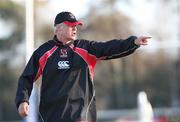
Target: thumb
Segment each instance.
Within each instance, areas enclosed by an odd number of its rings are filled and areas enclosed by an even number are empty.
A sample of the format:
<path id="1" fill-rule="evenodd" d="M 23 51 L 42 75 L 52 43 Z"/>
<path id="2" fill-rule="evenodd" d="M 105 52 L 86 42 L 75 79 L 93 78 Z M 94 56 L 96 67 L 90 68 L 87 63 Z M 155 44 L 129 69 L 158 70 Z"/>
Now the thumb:
<path id="1" fill-rule="evenodd" d="M 25 115 L 27 116 L 29 113 L 29 105 L 26 105 L 25 108 Z"/>
<path id="2" fill-rule="evenodd" d="M 23 117 L 27 116 L 29 112 L 29 107 L 28 103 L 24 102 L 22 103 L 21 103 L 18 109 L 20 116 Z"/>

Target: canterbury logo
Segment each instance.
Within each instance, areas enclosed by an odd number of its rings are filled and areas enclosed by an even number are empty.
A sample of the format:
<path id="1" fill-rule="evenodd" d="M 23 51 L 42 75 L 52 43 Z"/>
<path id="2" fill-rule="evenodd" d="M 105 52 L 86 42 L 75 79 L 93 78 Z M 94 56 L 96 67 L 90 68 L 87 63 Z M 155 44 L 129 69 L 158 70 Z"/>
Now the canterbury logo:
<path id="1" fill-rule="evenodd" d="M 58 64 L 58 69 L 69 69 L 70 68 L 69 61 L 59 61 Z"/>

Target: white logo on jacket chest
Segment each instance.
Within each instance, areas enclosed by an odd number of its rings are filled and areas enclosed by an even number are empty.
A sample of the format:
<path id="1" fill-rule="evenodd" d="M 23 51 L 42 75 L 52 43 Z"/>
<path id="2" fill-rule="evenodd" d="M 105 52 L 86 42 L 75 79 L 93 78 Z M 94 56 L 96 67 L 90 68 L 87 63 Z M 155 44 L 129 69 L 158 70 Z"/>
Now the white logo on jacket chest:
<path id="1" fill-rule="evenodd" d="M 58 69 L 69 69 L 70 68 L 69 61 L 59 61 L 58 64 Z"/>
<path id="2" fill-rule="evenodd" d="M 60 53 L 60 57 L 64 58 L 67 57 L 67 50 L 65 49 L 61 49 Z"/>

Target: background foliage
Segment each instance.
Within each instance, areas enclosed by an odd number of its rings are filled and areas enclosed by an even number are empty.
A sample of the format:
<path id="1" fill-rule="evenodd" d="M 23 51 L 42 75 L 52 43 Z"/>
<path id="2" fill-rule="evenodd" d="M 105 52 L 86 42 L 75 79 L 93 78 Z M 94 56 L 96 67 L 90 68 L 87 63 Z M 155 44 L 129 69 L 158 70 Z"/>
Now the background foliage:
<path id="1" fill-rule="evenodd" d="M 174 106 L 179 107 L 179 101 L 180 85 L 178 81 L 180 80 L 180 61 L 179 57 L 174 59 L 163 49 L 159 49 L 154 53 L 142 50 L 138 50 L 133 55 L 119 59 L 107 61 L 102 61 L 98 63 L 95 73 L 95 80 L 97 103 L 98 110 L 115 109 L 120 109 L 137 108 L 137 95 L 139 91 L 145 91 L 153 107 L 172 107 Z M 20 119 L 16 111 L 14 100 L 17 86 L 18 78 L 24 68 L 25 62 L 25 50 L 24 46 L 25 24 L 25 10 L 24 6 L 7 0 L 0 0 L 0 21 L 4 22 L 11 30 L 10 34 L 4 37 L 0 37 L 0 97 L 1 95 L 0 104 L 0 120 L 13 120 Z M 100 6 L 92 5 L 88 14 L 83 19 L 86 25 L 82 28 L 80 30 L 79 38 L 83 38 L 91 40 L 104 41 L 116 38 L 120 38 L 124 39 L 134 34 L 130 26 L 132 24 L 131 19 L 115 8 L 116 0 L 103 0 Z M 36 1 L 35 6 L 35 33 L 36 47 L 45 42 L 53 37 L 53 27 L 45 23 L 42 24 L 38 14 L 38 9 L 47 5 Z M 157 29 L 152 30 L 152 37 L 159 40 L 156 41 L 162 41 L 164 40 L 162 33 L 155 33 Z M 162 4 L 168 5 L 168 1 L 161 0 Z"/>

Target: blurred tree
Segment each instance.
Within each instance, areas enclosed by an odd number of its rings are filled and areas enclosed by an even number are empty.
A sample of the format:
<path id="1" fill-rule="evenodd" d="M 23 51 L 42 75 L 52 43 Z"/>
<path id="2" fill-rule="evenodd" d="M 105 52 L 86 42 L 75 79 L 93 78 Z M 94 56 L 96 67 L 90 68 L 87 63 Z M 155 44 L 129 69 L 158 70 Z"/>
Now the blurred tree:
<path id="1" fill-rule="evenodd" d="M 2 24 L 7 24 L 7 28 L 4 28 L 10 30 L 10 33 L 3 37 L 0 37 L 0 57 L 1 55 L 0 64 L 0 90 L 1 88 L 0 97 L 1 95 L 0 104 L 0 121 L 3 120 L 10 120 L 19 119 L 19 117 L 16 110 L 14 102 L 14 99 L 16 91 L 18 78 L 23 69 L 25 62 L 25 48 L 20 50 L 17 48 L 22 46 L 24 42 L 23 41 L 25 37 L 25 9 L 23 5 L 22 4 L 18 4 L 9 0 L 1 0 L 0 3 L 0 21 L 4 23 Z M 40 38 L 46 38 L 48 34 L 49 36 L 50 30 L 52 33 L 52 28 L 48 28 L 48 26 L 44 24 L 39 24 L 36 21 L 39 15 L 35 14 L 36 18 L 35 23 L 36 30 L 35 28 L 35 37 L 37 41 L 38 36 L 36 35 L 40 35 Z M 47 3 L 41 1 L 41 2 L 36 0 L 35 2 L 35 6 L 36 10 L 40 7 L 47 5 L 45 4 Z M 16 59 L 16 58 L 19 54 L 19 52 L 22 58 L 20 58 Z M 35 42 L 38 43 L 38 41 Z M 18 65 L 15 64 L 18 63 Z"/>
<path id="2" fill-rule="evenodd" d="M 44 20 L 43 16 L 42 18 L 42 14 L 45 14 L 42 12 L 48 5 L 48 0 L 34 0 L 35 7 L 34 5 L 34 7 L 35 11 L 34 9 L 35 13 L 35 24 L 34 22 L 35 26 L 34 28 L 35 30 L 35 47 L 37 47 L 43 43 L 48 41 L 49 40 L 53 38 L 54 32 L 53 28 L 52 23 L 47 23 L 47 20 Z"/>
<path id="3" fill-rule="evenodd" d="M 0 3 L 0 21 L 4 24 L 6 24 L 3 32 L 3 29 L 1 29 L 1 33 L 6 32 L 6 29 L 11 30 L 10 33 L 3 37 L 0 37 L 0 57 L 1 55 L 0 64 L 0 90 L 1 88 L 0 97 L 1 95 L 0 104 L 0 120 L 13 120 L 14 118 L 18 118 L 14 102 L 14 98 L 17 84 L 17 75 L 20 69 L 19 65 L 15 67 L 11 67 L 12 65 L 10 64 L 14 64 L 15 59 L 18 54 L 17 53 L 18 51 L 17 46 L 21 43 L 24 38 L 24 32 L 25 28 L 24 24 L 24 7 L 8 0 L 1 0 Z"/>
<path id="4" fill-rule="evenodd" d="M 147 57 L 145 55 L 143 59 L 146 65 L 145 67 L 146 73 L 140 77 L 139 78 L 140 83 L 139 81 L 137 84 L 139 86 L 139 90 L 143 90 L 146 91 L 151 102 L 153 107 L 165 107 L 163 106 L 169 107 L 171 106 L 170 101 L 171 97 L 170 92 L 171 75 L 169 71 L 169 66 L 171 62 L 171 58 L 166 55 L 163 50 L 158 50 L 155 55 L 150 54 L 150 57 L 154 57 L 150 59 Z"/>
<path id="5" fill-rule="evenodd" d="M 25 23 L 24 16 L 24 12 L 23 7 L 10 1 L 5 0 L 1 0 L 0 9 L 0 21 L 3 21 L 6 25 L 8 27 L 3 30 L 10 29 L 12 29 L 10 34 L 6 37 L 0 37 L 0 49 L 1 53 L 6 53 L 3 58 L 5 59 L 12 58 L 14 55 L 15 57 L 16 47 L 24 38 Z M 8 52 L 8 57 L 7 55 Z M 4 32 L 6 32 L 5 30 Z"/>
<path id="6" fill-rule="evenodd" d="M 0 104 L 0 121 L 9 120 L 13 120 L 18 118 L 18 113 L 17 115 L 16 107 L 14 103 L 15 94 L 17 83 L 16 81 L 17 77 L 17 76 L 14 69 L 13 71 L 8 65 L 6 61 L 2 61 L 4 62 L 1 62 L 0 67 L 0 90 L 1 88 L 0 97 L 1 95 Z M 17 73 L 17 70 L 16 71 Z"/>
<path id="7" fill-rule="evenodd" d="M 174 107 L 180 107 L 180 97 L 179 90 L 180 92 L 179 83 L 180 79 L 177 74 L 180 70 L 180 69 L 177 64 L 179 63 L 180 57 L 180 49 L 178 45 L 180 41 L 180 32 L 179 29 L 180 21 L 179 17 L 180 13 L 180 1 L 178 0 L 162 0 L 158 2 L 158 9 L 161 10 L 163 9 L 164 10 L 160 13 L 157 12 L 156 14 L 156 18 L 158 22 L 154 29 L 150 31 L 156 36 L 159 41 L 163 41 L 169 43 L 168 41 L 179 41 L 177 44 L 177 47 L 171 49 L 177 51 L 177 57 L 175 61 L 171 61 L 171 64 L 169 64 L 169 68 L 168 68 L 170 76 L 169 78 L 170 84 L 169 82 L 171 97 L 171 106 Z M 171 19 L 166 19 L 170 17 Z"/>
<path id="8" fill-rule="evenodd" d="M 0 19 L 1 21 L 5 21 L 5 22 L 7 25 L 8 28 L 10 24 L 11 25 L 13 30 L 12 31 L 8 37 L 4 38 L 0 38 L 1 39 L 0 44 L 0 50 L 6 50 L 16 46 L 13 45 L 17 45 L 20 41 L 21 42 L 24 37 L 24 28 L 25 30 L 24 25 L 25 25 L 24 20 L 24 11 L 21 10 L 25 9 L 21 6 L 10 1 L 5 0 L 1 0 L 0 9 Z M 6 29 L 8 29 L 7 27 Z"/>
<path id="9" fill-rule="evenodd" d="M 80 34 L 80 38 L 86 38 L 92 40 L 105 41 L 116 38 L 127 38 L 130 34 L 131 36 L 130 23 L 131 23 L 129 19 L 124 15 L 115 9 L 114 5 L 115 5 L 116 1 L 114 0 L 107 0 L 102 4 L 103 8 L 104 9 L 100 9 L 94 6 L 92 6 L 91 10 L 85 18 L 88 21 L 85 28 L 83 30 L 82 28 L 82 33 Z M 95 81 L 96 81 L 97 93 L 98 98 L 97 107 L 101 109 L 108 106 L 108 104 L 110 104 L 112 109 L 113 108 L 118 108 L 128 102 L 126 100 L 128 96 L 127 94 L 126 96 L 127 87 L 126 89 L 127 83 L 126 77 L 127 78 L 132 76 L 127 76 L 126 67 L 128 64 L 126 63 L 128 59 L 122 59 L 120 60 L 115 60 L 107 61 L 105 64 L 100 62 L 97 66 L 96 70 Z M 102 89 L 106 89 L 110 91 L 111 87 L 113 87 L 112 90 L 112 94 L 108 92 L 106 95 Z M 107 97 L 102 97 L 105 95 Z"/>
<path id="10" fill-rule="evenodd" d="M 152 55 L 151 53 L 143 52 L 148 55 L 148 57 L 145 55 L 138 52 L 138 51 L 132 55 L 127 58 L 123 58 L 119 60 L 115 60 L 109 61 L 104 64 L 100 62 L 96 69 L 95 81 L 97 89 L 98 102 L 97 104 L 100 109 L 111 108 L 111 109 L 128 108 L 133 108 L 137 106 L 136 102 L 137 98 L 136 98 L 139 91 L 143 90 L 147 92 L 149 97 L 152 102 L 154 107 L 170 106 L 170 94 L 168 94 L 170 91 L 171 76 L 170 73 L 169 66 L 172 62 L 171 58 L 168 56 L 164 50 L 157 50 L 159 51 Z M 92 4 L 90 11 L 86 17 L 87 24 L 80 35 L 81 38 L 85 38 L 93 40 L 108 40 L 114 38 L 125 38 L 132 34 L 130 27 L 131 21 L 123 14 L 116 10 L 115 5 L 117 1 L 115 0 L 103 0 L 100 7 L 94 6 Z M 153 37 L 161 40 L 166 39 L 163 35 L 168 36 L 168 34 L 163 32 L 169 31 L 167 29 L 162 31 L 154 27 L 154 31 L 152 33 Z M 162 2 L 166 2 L 166 6 L 171 5 L 166 1 L 159 1 Z M 129 0 L 128 3 L 131 4 L 132 0 Z M 165 8 L 165 12 L 170 10 Z M 164 20 L 161 24 L 160 20 L 160 25 L 164 23 Z"/>
<path id="11" fill-rule="evenodd" d="M 149 98 L 154 107 L 166 106 L 170 106 L 170 101 L 171 95 L 169 94 L 170 90 L 170 86 L 172 78 L 170 69 L 179 68 L 179 63 L 175 63 L 173 68 L 171 62 L 172 64 L 171 56 L 167 55 L 165 51 L 159 49 L 158 52 L 151 54 L 152 53 L 143 52 L 143 54 L 138 51 L 129 57 L 116 60 L 107 61 L 104 63 L 99 62 L 96 69 L 95 81 L 98 99 L 97 102 L 98 109 L 110 109 L 129 108 L 136 107 L 136 97 L 139 91 L 143 90 L 147 92 Z M 20 67 L 16 66 L 15 68 L 10 67 L 9 62 L 15 61 L 13 57 L 18 56 L 14 53 L 16 53 L 17 45 L 23 41 L 24 37 L 24 21 L 25 23 L 24 14 L 24 10 L 23 6 L 14 3 L 6 0 L 0 0 L 0 21 L 4 21 L 6 23 L 12 28 L 12 32 L 6 37 L 0 38 L 0 55 L 6 53 L 5 57 L 0 59 L 0 87 L 1 89 L 0 96 L 2 96 L 0 100 L 0 120 L 8 120 L 19 119 L 15 108 L 14 101 L 14 95 L 16 90 L 17 82 L 17 78 L 20 74 L 20 70 L 24 69 L 23 63 Z M 117 0 L 102 0 L 102 4 L 99 6 L 92 5 L 88 14 L 84 18 L 86 24 L 83 27 L 82 31 L 79 36 L 79 38 L 86 38 L 92 40 L 104 41 L 109 40 L 115 38 L 125 38 L 132 34 L 131 28 L 131 20 L 123 14 L 117 10 L 116 6 Z M 35 0 L 35 41 L 37 46 L 43 42 L 48 40 L 52 38 L 53 34 L 53 30 L 52 26 L 42 22 L 42 17 L 39 12 L 40 9 L 46 6 L 46 3 Z M 158 39 L 163 40 L 164 38 L 162 32 L 165 32 L 165 30 L 158 30 L 163 24 L 160 20 L 160 25 L 156 26 L 155 31 L 153 30 L 154 37 L 158 40 Z M 127 0 L 128 3 L 131 4 L 131 0 Z M 167 37 L 168 33 L 165 33 L 166 38 Z M 176 76 L 179 76 L 178 71 Z M 164 4 L 167 6 L 170 4 Z M 180 89 L 178 85 L 178 91 Z"/>

